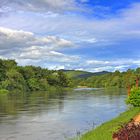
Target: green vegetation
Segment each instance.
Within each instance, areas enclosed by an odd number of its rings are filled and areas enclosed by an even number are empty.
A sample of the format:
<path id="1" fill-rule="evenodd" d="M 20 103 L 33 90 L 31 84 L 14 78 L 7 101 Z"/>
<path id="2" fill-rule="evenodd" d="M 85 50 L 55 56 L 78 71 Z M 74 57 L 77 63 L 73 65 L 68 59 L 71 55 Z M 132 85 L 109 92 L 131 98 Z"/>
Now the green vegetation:
<path id="1" fill-rule="evenodd" d="M 1 89 L 0 92 L 0 94 L 8 94 L 9 92 L 9 91 L 5 89 Z"/>
<path id="2" fill-rule="evenodd" d="M 8 91 L 12 92 L 10 91 L 44 91 L 48 90 L 53 87 L 70 87 L 72 83 L 70 78 L 69 78 L 61 71 L 49 70 L 44 68 L 32 66 L 27 66 L 23 67 L 21 66 L 17 66 L 17 63 L 13 60 L 4 60 L 0 59 L 0 93 L 7 93 Z"/>
<path id="3" fill-rule="evenodd" d="M 116 118 L 110 121 L 105 123 L 98 127 L 96 129 L 86 133 L 87 134 L 82 135 L 80 139 L 81 140 L 112 140 L 112 136 L 113 132 L 117 131 L 120 127 L 122 125 L 128 122 L 136 115 L 140 112 L 140 108 L 131 108 L 131 109 L 121 114 Z"/>
<path id="4" fill-rule="evenodd" d="M 68 77 L 73 78 L 80 78 L 82 76 L 89 75 L 87 74 L 92 74 L 92 73 L 84 71 L 74 70 L 62 70 Z"/>
<path id="5" fill-rule="evenodd" d="M 105 74 L 110 73 L 105 71 L 100 72 L 96 72 L 96 73 L 89 72 L 77 70 L 61 70 L 70 78 L 77 79 L 88 78 L 92 76 L 102 75 Z"/>
<path id="6" fill-rule="evenodd" d="M 140 88 L 137 88 L 135 87 L 131 89 L 131 93 L 127 100 L 126 99 L 126 103 L 133 105 L 135 107 L 140 107 Z"/>
<path id="7" fill-rule="evenodd" d="M 112 140 L 112 137 L 113 133 L 118 131 L 121 127 L 122 126 L 125 124 L 126 124 L 135 116 L 140 112 L 140 88 L 136 87 L 133 87 L 131 90 L 130 95 L 126 101 L 129 104 L 133 105 L 134 107 L 129 109 L 129 110 L 121 114 L 116 118 L 110 121 L 105 123 L 98 127 L 96 129 L 89 132 L 88 132 L 80 137 L 80 140 L 101 140 L 103 139 L 108 140 Z"/>
<path id="8" fill-rule="evenodd" d="M 107 88 L 114 87 L 121 88 L 125 88 L 130 86 L 131 87 L 135 85 L 136 83 L 137 76 L 138 78 L 140 74 L 140 68 L 135 69 L 137 70 L 130 70 L 130 69 L 125 72 L 122 72 L 116 71 L 112 73 L 108 73 L 100 75 L 96 75 L 88 78 L 81 79 L 77 79 L 76 78 L 75 83 L 78 83 L 79 86 L 84 86 L 98 88 Z"/>
<path id="9" fill-rule="evenodd" d="M 135 70 L 129 70 L 125 72 L 122 72 L 116 71 L 112 73 L 106 72 L 105 71 L 96 73 L 86 72 L 82 71 L 68 70 L 58 70 L 60 71 L 53 70 L 49 70 L 44 68 L 32 66 L 18 66 L 16 62 L 13 60 L 4 60 L 0 59 L 0 93 L 6 93 L 5 90 L 8 91 L 15 91 L 13 90 L 22 91 L 45 91 L 47 90 L 51 87 L 73 87 L 82 86 L 100 88 L 100 87 L 105 88 L 115 87 L 120 88 L 132 87 L 136 82 L 136 77 L 139 77 L 140 73 L 140 67 Z"/>

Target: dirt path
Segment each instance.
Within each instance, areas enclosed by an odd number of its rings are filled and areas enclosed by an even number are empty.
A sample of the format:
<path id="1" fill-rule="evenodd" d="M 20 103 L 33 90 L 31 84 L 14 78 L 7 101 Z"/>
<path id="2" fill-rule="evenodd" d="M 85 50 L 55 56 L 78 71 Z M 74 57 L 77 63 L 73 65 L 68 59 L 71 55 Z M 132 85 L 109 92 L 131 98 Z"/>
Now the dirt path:
<path id="1" fill-rule="evenodd" d="M 136 125 L 140 123 L 140 114 L 139 114 L 133 118 L 135 126 Z"/>

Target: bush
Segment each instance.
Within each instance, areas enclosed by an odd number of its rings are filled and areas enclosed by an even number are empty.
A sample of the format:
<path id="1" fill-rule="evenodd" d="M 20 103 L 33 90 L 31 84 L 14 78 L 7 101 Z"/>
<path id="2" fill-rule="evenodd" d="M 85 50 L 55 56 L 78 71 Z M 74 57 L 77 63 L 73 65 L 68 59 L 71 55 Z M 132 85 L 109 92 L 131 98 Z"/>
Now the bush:
<path id="1" fill-rule="evenodd" d="M 10 92 L 8 90 L 4 89 L 0 89 L 0 94 L 8 94 Z"/>
<path id="2" fill-rule="evenodd" d="M 135 107 L 140 107 L 140 88 L 135 88 L 137 87 L 131 89 L 131 93 L 127 100 L 126 101 L 127 104 L 130 104 L 134 106 Z"/>

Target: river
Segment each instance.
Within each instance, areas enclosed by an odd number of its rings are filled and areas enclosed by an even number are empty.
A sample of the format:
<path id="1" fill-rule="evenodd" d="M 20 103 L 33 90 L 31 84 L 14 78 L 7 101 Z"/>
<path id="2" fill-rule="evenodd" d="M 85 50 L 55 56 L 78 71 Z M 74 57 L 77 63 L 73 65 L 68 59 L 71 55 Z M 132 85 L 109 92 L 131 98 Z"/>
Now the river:
<path id="1" fill-rule="evenodd" d="M 126 110 L 127 106 L 126 106 L 124 101 L 127 95 L 125 89 L 112 89 L 108 90 L 102 89 L 74 89 L 76 90 L 61 92 L 59 91 L 54 93 L 42 92 L 24 93 L 18 94 L 0 95 L 0 140 L 67 140 L 67 139 L 77 135 L 77 134 L 85 132 L 117 116 L 122 112 Z"/>

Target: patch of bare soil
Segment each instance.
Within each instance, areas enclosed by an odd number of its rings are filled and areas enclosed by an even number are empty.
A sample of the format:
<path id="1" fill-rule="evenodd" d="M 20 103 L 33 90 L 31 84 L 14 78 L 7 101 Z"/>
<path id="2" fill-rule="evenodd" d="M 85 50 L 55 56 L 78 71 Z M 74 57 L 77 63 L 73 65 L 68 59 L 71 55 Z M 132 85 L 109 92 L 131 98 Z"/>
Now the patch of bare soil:
<path id="1" fill-rule="evenodd" d="M 135 116 L 132 121 L 125 125 L 123 125 L 121 129 L 117 132 L 113 134 L 113 140 L 140 140 L 140 113 L 139 115 Z"/>
<path id="2" fill-rule="evenodd" d="M 133 118 L 133 120 L 136 125 L 140 123 L 140 114 L 136 116 Z"/>

